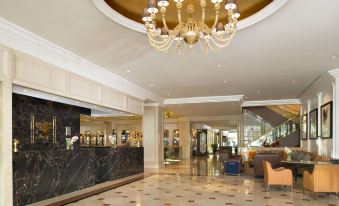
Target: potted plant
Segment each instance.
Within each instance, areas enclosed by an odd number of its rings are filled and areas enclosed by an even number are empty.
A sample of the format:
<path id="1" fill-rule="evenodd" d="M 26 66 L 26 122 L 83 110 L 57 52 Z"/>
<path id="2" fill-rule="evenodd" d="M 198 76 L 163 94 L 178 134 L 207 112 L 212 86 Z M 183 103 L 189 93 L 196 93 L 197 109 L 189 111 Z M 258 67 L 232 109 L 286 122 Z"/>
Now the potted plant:
<path id="1" fill-rule="evenodd" d="M 214 143 L 215 144 L 211 144 L 212 149 L 213 151 L 213 155 L 215 155 L 217 151 L 218 147 L 218 144 Z"/>

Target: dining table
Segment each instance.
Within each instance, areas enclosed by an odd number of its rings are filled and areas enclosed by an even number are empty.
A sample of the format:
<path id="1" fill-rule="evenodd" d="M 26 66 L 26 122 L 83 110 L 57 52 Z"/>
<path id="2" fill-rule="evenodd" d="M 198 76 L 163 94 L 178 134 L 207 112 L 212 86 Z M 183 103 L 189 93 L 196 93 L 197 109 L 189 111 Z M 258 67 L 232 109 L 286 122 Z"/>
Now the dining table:
<path id="1" fill-rule="evenodd" d="M 281 164 L 285 167 L 291 169 L 294 177 L 295 181 L 297 181 L 299 169 L 304 168 L 310 171 L 312 171 L 314 167 L 314 165 L 323 164 L 332 164 L 332 162 L 319 161 L 315 161 L 299 160 L 288 160 L 284 161 L 281 161 Z"/>

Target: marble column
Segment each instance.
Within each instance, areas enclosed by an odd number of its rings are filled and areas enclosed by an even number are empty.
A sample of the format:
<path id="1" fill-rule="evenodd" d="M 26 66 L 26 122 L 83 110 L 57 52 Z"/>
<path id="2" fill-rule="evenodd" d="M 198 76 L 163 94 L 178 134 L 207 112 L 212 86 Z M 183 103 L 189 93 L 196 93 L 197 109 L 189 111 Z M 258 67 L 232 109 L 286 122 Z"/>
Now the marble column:
<path id="1" fill-rule="evenodd" d="M 122 145 L 122 130 L 118 129 L 117 130 L 117 145 Z"/>
<path id="2" fill-rule="evenodd" d="M 13 55 L 12 50 L 8 49 L 4 47 L 0 46 L 0 206 L 4 206 L 13 205 L 13 190 L 12 167 L 12 75 L 13 59 Z"/>
<path id="3" fill-rule="evenodd" d="M 111 135 L 112 135 L 112 129 L 113 131 L 112 124 L 111 122 L 105 122 L 105 145 L 109 145 L 111 144 L 108 137 Z"/>
<path id="4" fill-rule="evenodd" d="M 179 133 L 180 141 L 181 153 L 181 157 L 183 160 L 187 160 L 190 159 L 191 155 L 191 138 L 190 125 L 190 121 L 187 120 L 183 118 L 181 119 L 179 119 Z"/>
<path id="5" fill-rule="evenodd" d="M 145 168 L 157 169 L 163 166 L 164 153 L 163 144 L 163 125 L 164 127 L 163 118 L 163 109 L 157 104 L 145 104 L 143 116 L 142 121 L 143 143 L 144 149 L 144 164 Z"/>

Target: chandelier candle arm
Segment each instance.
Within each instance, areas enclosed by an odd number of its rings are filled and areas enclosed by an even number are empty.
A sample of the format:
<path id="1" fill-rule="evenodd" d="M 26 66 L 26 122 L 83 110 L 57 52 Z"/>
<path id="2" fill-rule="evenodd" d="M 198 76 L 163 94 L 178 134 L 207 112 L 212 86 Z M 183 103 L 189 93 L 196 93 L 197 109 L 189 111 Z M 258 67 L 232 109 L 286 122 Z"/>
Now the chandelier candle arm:
<path id="1" fill-rule="evenodd" d="M 182 5 L 182 2 L 177 2 L 176 6 L 177 8 L 177 12 L 179 25 L 182 21 L 181 14 Z"/>
<path id="2" fill-rule="evenodd" d="M 201 9 L 202 11 L 201 24 L 204 24 L 205 20 L 205 14 L 206 0 L 201 0 L 200 3 Z"/>
<path id="3" fill-rule="evenodd" d="M 214 7 L 215 11 L 215 16 L 216 14 L 215 19 L 215 20 L 212 27 L 211 28 L 212 31 L 216 26 L 218 22 L 219 18 L 220 3 L 219 5 L 219 3 L 215 3 Z"/>
<path id="4" fill-rule="evenodd" d="M 161 10 L 163 25 L 165 29 L 166 29 L 169 34 L 170 34 L 170 30 L 167 25 L 166 18 L 165 19 L 166 15 L 166 7 L 161 7 L 160 12 Z"/>

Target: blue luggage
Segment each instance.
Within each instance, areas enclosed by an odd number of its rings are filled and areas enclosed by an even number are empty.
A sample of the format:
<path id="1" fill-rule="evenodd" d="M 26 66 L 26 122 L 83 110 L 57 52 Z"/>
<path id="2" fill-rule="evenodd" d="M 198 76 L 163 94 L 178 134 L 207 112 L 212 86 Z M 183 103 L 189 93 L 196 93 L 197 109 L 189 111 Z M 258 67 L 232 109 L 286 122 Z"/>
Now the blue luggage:
<path id="1" fill-rule="evenodd" d="M 240 175 L 240 163 L 239 161 L 235 161 L 227 160 L 229 161 L 225 161 L 224 166 L 225 174 L 230 175 Z"/>

